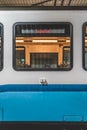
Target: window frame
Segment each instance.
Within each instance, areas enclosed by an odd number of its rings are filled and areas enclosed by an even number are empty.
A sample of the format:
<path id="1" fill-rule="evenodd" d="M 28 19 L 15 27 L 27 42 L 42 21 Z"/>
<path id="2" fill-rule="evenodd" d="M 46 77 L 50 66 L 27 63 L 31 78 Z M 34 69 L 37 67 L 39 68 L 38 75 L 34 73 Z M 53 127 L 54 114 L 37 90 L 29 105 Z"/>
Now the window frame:
<path id="1" fill-rule="evenodd" d="M 13 62 L 12 60 L 13 64 L 12 62 L 13 66 L 13 69 L 16 71 L 68 71 L 72 70 L 73 66 L 73 24 L 70 22 L 17 22 L 13 24 L 13 32 L 12 30 L 13 34 Z M 69 68 L 61 68 L 53 69 L 49 69 L 43 68 L 45 69 L 40 69 L 38 68 L 39 69 L 32 68 L 28 68 L 24 69 L 26 68 L 22 69 L 18 69 L 16 66 L 15 61 L 14 63 L 16 56 L 14 52 L 15 52 L 14 48 L 15 50 L 15 37 L 16 39 L 15 32 L 15 27 L 18 25 L 23 25 L 24 24 L 38 24 L 36 25 L 41 24 L 69 24 L 70 28 L 70 39 L 71 43 L 70 48 L 71 49 L 70 52 L 71 63 L 71 67 Z"/>

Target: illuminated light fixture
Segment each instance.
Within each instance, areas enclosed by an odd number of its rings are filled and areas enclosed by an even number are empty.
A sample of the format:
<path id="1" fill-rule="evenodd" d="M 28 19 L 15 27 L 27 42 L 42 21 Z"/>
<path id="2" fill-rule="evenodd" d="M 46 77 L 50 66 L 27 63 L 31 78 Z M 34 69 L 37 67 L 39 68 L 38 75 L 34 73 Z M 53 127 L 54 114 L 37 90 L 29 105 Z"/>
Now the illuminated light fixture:
<path id="1" fill-rule="evenodd" d="M 51 43 L 49 42 L 53 43 L 57 43 L 59 41 L 55 40 L 33 40 L 31 41 L 35 43 L 36 42 L 37 43 L 39 42 L 42 43 L 40 42 L 44 43 L 42 42 L 47 43 Z"/>
<path id="2" fill-rule="evenodd" d="M 84 41 L 87 42 L 87 40 Z"/>
<path id="3" fill-rule="evenodd" d="M 17 43 L 21 43 L 22 42 L 23 44 L 24 40 L 16 40 Z"/>
<path id="4" fill-rule="evenodd" d="M 66 40 L 67 43 L 70 43 L 70 40 Z"/>

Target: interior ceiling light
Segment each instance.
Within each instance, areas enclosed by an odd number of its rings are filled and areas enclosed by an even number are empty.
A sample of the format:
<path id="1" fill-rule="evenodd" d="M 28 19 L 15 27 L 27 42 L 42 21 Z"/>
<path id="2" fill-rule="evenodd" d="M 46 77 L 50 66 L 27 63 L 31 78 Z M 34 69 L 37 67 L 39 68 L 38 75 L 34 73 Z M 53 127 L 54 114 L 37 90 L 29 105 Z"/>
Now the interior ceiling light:
<path id="1" fill-rule="evenodd" d="M 24 40 L 16 40 L 17 43 L 21 43 L 22 42 L 23 44 Z"/>
<path id="2" fill-rule="evenodd" d="M 49 42 L 53 43 L 57 42 L 56 43 L 59 41 L 55 40 L 34 40 L 31 42 L 35 42 L 33 43 L 38 42 L 36 43 L 40 42 L 40 43 L 42 42 L 47 43 L 51 43 Z"/>

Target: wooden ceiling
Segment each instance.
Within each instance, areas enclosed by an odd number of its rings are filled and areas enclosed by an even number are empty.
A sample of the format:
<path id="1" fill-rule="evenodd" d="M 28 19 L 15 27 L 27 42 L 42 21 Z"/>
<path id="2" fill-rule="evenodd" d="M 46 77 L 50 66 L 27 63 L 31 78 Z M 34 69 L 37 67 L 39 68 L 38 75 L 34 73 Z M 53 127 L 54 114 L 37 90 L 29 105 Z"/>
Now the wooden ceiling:
<path id="1" fill-rule="evenodd" d="M 47 10 L 52 9 L 65 9 L 69 10 L 67 9 L 73 9 L 71 10 L 78 9 L 76 10 L 80 9 L 78 10 L 87 9 L 87 0 L 0 0 L 0 7 L 2 8 L 6 7 L 7 8 L 11 8 L 9 7 L 13 8 L 11 7 L 15 8 L 20 7 L 18 8 L 22 7 L 20 8 L 31 9 L 49 9 Z"/>

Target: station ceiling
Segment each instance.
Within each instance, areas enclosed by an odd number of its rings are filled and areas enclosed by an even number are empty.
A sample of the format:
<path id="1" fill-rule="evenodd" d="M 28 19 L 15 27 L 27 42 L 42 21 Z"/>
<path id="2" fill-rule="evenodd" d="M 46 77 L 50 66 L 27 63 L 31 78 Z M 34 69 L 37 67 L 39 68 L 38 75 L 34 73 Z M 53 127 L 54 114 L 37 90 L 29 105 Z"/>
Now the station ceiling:
<path id="1" fill-rule="evenodd" d="M 11 8 L 16 9 L 30 9 L 35 10 L 33 9 L 40 10 L 38 9 L 47 10 L 51 10 L 49 9 L 54 10 L 75 10 L 73 9 L 78 10 L 87 10 L 87 0 L 0 0 L 0 8 L 2 9 L 6 8 L 11 9 L 9 8 L 13 9 Z"/>

